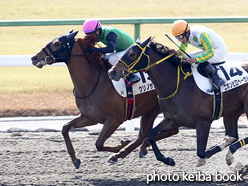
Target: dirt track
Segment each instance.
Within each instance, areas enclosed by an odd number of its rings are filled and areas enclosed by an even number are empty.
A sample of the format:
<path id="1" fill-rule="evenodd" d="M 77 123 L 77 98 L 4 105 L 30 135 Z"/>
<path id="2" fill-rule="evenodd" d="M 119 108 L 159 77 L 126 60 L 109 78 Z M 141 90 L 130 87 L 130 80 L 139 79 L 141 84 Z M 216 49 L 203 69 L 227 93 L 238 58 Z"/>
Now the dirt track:
<path id="1" fill-rule="evenodd" d="M 225 162 L 226 149 L 210 158 L 205 166 L 197 168 L 195 166 L 197 160 L 196 151 L 196 139 L 195 130 L 181 130 L 179 134 L 170 138 L 162 140 L 158 144 L 166 158 L 168 156 L 175 158 L 176 166 L 172 167 L 167 166 L 157 161 L 154 155 L 153 151 L 149 150 L 147 157 L 143 159 L 139 159 L 137 149 L 124 159 L 119 160 L 118 164 L 109 164 L 105 161 L 112 154 L 108 152 L 98 152 L 94 144 L 98 136 L 96 133 L 88 132 L 71 132 L 72 142 L 82 162 L 80 169 L 75 169 L 71 162 L 70 158 L 66 151 L 66 148 L 61 133 L 57 132 L 29 133 L 0 133 L 0 163 L 1 167 L 0 172 L 0 181 L 1 185 L 97 185 L 111 185 L 115 186 L 120 185 L 136 186 L 141 185 L 147 185 L 147 175 L 150 180 L 155 173 L 163 176 L 170 174 L 181 177 L 178 182 L 165 182 L 159 181 L 153 182 L 149 185 L 234 185 L 244 186 L 248 184 L 248 161 L 247 159 L 248 145 L 239 150 L 235 154 L 235 161 L 229 168 Z M 118 144 L 120 139 L 127 136 L 131 139 L 135 139 L 138 132 L 132 132 L 118 131 L 113 134 L 107 142 L 107 145 L 114 145 Z M 190 182 L 182 178 L 183 173 L 195 175 L 201 173 L 208 177 L 211 173 L 212 182 Z M 222 175 L 231 176 L 237 175 L 237 170 L 242 176 L 243 182 L 215 182 L 215 176 L 217 172 Z M 224 136 L 224 129 L 212 129 L 210 134 L 208 146 L 209 147 L 221 141 Z M 239 129 L 240 139 L 248 135 L 248 128 L 244 129 Z"/>

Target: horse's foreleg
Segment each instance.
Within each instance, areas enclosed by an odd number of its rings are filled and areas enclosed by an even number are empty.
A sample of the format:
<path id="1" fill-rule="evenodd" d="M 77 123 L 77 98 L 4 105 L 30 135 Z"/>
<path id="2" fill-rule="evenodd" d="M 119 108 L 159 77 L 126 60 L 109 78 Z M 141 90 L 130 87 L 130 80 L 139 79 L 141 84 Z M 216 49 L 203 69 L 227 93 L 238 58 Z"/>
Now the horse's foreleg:
<path id="1" fill-rule="evenodd" d="M 62 130 L 62 134 L 64 138 L 67 149 L 67 151 L 70 156 L 73 163 L 77 169 L 78 169 L 81 163 L 81 162 L 76 156 L 76 152 L 71 142 L 69 134 L 69 131 L 74 128 L 79 128 L 92 125 L 96 124 L 87 118 L 84 118 L 80 116 L 79 116 L 63 126 Z"/>
<path id="2" fill-rule="evenodd" d="M 233 155 L 238 149 L 247 144 L 248 144 L 248 137 L 246 138 L 245 138 L 236 142 L 231 145 L 230 144 L 229 150 L 226 156 L 226 162 L 228 166 L 229 164 L 229 166 L 233 163 L 234 159 Z"/>
<path id="3" fill-rule="evenodd" d="M 198 167 L 206 164 L 206 157 L 205 152 L 208 138 L 209 134 L 210 128 L 211 123 L 210 122 L 206 122 L 204 123 L 198 123 L 197 126 L 196 130 L 197 134 L 197 155 L 199 158 L 196 165 Z"/>
<path id="4" fill-rule="evenodd" d="M 158 148 L 158 147 L 155 141 L 155 137 L 159 132 L 169 130 L 172 128 L 170 124 L 171 124 L 168 119 L 165 119 L 154 128 L 149 132 L 148 137 L 150 143 L 152 147 L 155 154 L 157 160 L 162 162 L 168 165 L 174 166 L 175 164 L 175 163 L 173 159 L 168 157 L 166 158 L 164 157 Z"/>
<path id="5" fill-rule="evenodd" d="M 142 116 L 140 122 L 140 128 L 138 138 L 127 146 L 127 147 L 111 157 L 110 157 L 108 161 L 110 160 L 114 161 L 118 161 L 119 158 L 124 158 L 135 149 L 140 145 L 142 144 L 143 140 L 147 137 L 150 130 L 152 129 L 154 121 L 159 113 L 161 113 L 161 110 L 158 104 L 157 107 L 147 114 Z"/>
<path id="6" fill-rule="evenodd" d="M 178 133 L 179 132 L 179 128 L 175 128 L 167 131 L 163 131 L 156 135 L 155 137 L 155 141 L 158 141 L 165 138 L 169 137 Z M 150 143 L 148 139 L 149 138 L 145 138 L 140 149 L 140 158 L 144 157 L 147 153 L 147 149 L 150 145 Z"/>

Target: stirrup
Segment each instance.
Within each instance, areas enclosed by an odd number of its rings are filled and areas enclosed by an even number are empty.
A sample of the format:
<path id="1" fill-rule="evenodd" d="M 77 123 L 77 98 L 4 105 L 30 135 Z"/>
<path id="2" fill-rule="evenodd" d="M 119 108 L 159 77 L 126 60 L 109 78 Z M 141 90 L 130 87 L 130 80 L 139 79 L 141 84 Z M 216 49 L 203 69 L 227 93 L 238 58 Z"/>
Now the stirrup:
<path id="1" fill-rule="evenodd" d="M 137 75 L 131 74 L 130 76 L 129 74 L 128 81 L 133 84 L 139 82 L 140 80 L 140 79 Z"/>
<path id="2" fill-rule="evenodd" d="M 216 84 L 213 80 L 212 84 L 212 88 L 208 91 L 211 92 L 215 91 L 215 90 L 220 88 L 221 86 L 225 84 L 225 83 L 220 77 L 219 81 L 219 85 L 216 85 Z"/>

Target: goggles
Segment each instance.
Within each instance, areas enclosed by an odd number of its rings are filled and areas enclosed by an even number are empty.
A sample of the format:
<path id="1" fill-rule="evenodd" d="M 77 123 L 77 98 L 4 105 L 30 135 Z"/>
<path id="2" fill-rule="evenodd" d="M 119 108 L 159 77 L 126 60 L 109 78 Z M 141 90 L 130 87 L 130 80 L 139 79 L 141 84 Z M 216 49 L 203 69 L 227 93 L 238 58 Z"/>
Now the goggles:
<path id="1" fill-rule="evenodd" d="M 91 37 L 94 32 L 90 32 L 92 33 L 88 33 L 84 34 L 88 37 Z"/>
<path id="2" fill-rule="evenodd" d="M 176 39 L 180 41 L 181 40 L 184 38 L 185 34 L 182 34 L 178 36 L 175 36 Z"/>

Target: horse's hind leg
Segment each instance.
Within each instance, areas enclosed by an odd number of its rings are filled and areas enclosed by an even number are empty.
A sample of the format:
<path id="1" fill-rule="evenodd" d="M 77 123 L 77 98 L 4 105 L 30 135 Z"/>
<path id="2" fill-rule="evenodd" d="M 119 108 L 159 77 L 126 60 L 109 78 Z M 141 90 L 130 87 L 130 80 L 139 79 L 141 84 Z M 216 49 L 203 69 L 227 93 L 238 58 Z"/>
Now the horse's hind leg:
<path id="1" fill-rule="evenodd" d="M 71 121 L 64 125 L 62 129 L 62 134 L 64 138 L 68 153 L 69 154 L 71 158 L 73 163 L 77 169 L 78 169 L 81 163 L 81 161 L 80 160 L 76 158 L 76 151 L 75 151 L 70 139 L 69 132 L 71 129 L 75 128 L 79 128 L 88 126 L 96 124 L 89 119 L 80 115 L 79 117 L 75 118 Z"/>
<path id="2" fill-rule="evenodd" d="M 159 141 L 160 140 L 174 135 L 178 133 L 179 132 L 179 128 L 175 128 L 167 131 L 163 131 L 156 135 L 155 137 L 155 141 Z M 140 158 L 143 158 L 147 153 L 147 149 L 150 145 L 149 139 L 147 138 L 145 138 L 140 149 Z"/>
<path id="3" fill-rule="evenodd" d="M 240 148 L 248 143 L 248 138 L 247 138 L 240 140 L 236 142 L 229 146 L 229 149 L 227 154 L 226 155 L 226 162 L 228 166 L 229 164 L 229 166 L 233 163 L 234 159 L 234 158 L 233 154 Z M 246 114 L 246 118 L 248 115 L 248 107 L 247 103 L 246 105 L 247 101 L 244 101 L 244 110 Z"/>
<path id="4" fill-rule="evenodd" d="M 108 118 L 104 124 L 100 134 L 95 144 L 98 151 L 118 152 L 119 152 L 121 148 L 127 144 L 125 144 L 123 143 L 113 147 L 109 146 L 105 146 L 104 144 L 107 139 L 113 134 L 120 125 L 121 124 L 120 121 L 117 120 L 113 118 Z"/>
<path id="5" fill-rule="evenodd" d="M 113 162 L 117 162 L 119 158 L 125 158 L 126 156 L 140 145 L 142 144 L 143 140 L 147 137 L 150 130 L 152 129 L 154 121 L 159 113 L 161 112 L 159 105 L 157 105 L 157 107 L 147 114 L 142 116 L 140 122 L 140 127 L 139 134 L 136 140 L 131 143 L 123 150 L 122 150 L 113 156 L 109 157 L 110 158 L 106 161 L 113 163 Z"/>

